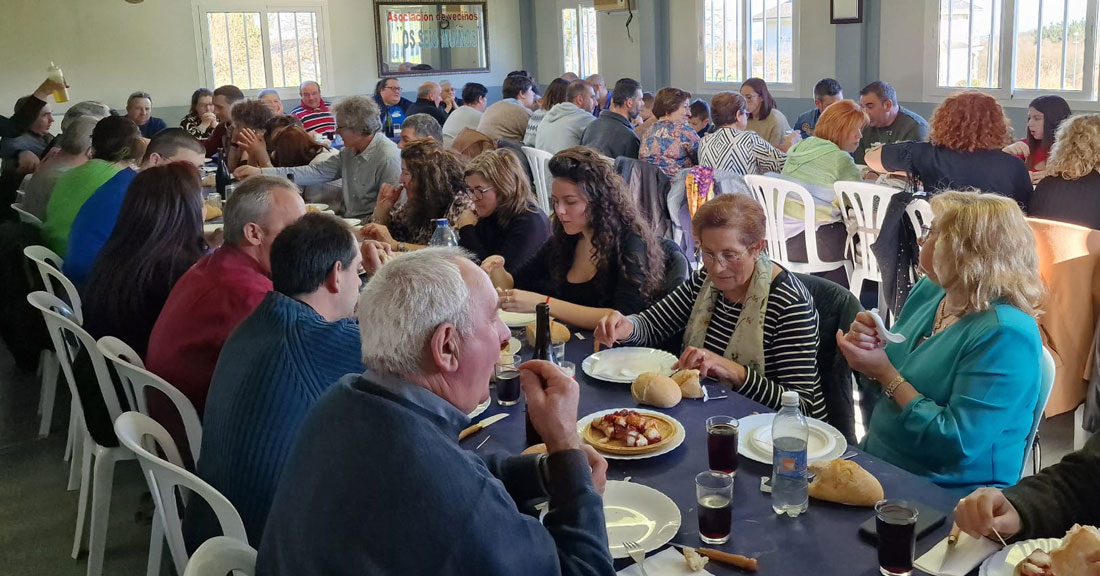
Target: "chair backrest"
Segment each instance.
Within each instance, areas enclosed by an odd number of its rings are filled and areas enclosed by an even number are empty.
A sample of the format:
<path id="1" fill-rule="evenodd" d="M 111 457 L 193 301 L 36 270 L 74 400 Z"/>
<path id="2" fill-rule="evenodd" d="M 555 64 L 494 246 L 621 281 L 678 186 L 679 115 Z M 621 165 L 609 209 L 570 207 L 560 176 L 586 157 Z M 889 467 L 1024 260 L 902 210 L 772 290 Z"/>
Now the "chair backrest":
<path id="1" fill-rule="evenodd" d="M 62 258 L 48 248 L 41 246 L 29 246 L 24 249 L 24 255 L 29 259 L 34 262 L 43 281 L 44 287 L 49 294 L 58 297 L 67 302 L 76 323 L 83 325 L 82 305 L 79 293 L 75 286 L 61 271 L 64 262 Z"/>
<path id="2" fill-rule="evenodd" d="M 224 535 L 238 540 L 247 546 L 247 534 L 239 514 L 227 498 L 200 478 L 184 469 L 178 449 L 168 432 L 159 424 L 147 416 L 137 412 L 126 412 L 115 419 L 114 428 L 120 442 L 137 456 L 154 500 L 167 542 L 178 572 L 183 574 L 188 558 L 182 532 L 182 522 L 176 494 L 177 488 L 185 489 L 203 498 L 217 517 Z M 157 456 L 154 451 L 159 449 L 167 459 Z"/>
<path id="3" fill-rule="evenodd" d="M 691 272 L 689 261 L 687 257 L 676 242 L 666 238 L 658 238 L 658 242 L 664 255 L 665 271 L 665 282 L 662 288 L 662 297 L 668 294 L 686 280 L 689 276 Z"/>
<path id="4" fill-rule="evenodd" d="M 159 391 L 170 399 L 182 419 L 193 462 L 198 462 L 200 453 L 202 429 L 200 419 L 191 401 L 179 390 L 156 375 L 146 370 L 139 355 L 123 341 L 111 336 L 105 336 L 98 341 L 97 346 L 104 357 L 112 363 L 122 383 L 130 406 L 136 407 L 138 412 L 151 417 L 147 407 L 146 388 L 152 388 Z"/>
<path id="5" fill-rule="evenodd" d="M 1046 346 L 1042 346 L 1042 353 L 1040 359 L 1040 383 L 1039 396 L 1034 411 L 1034 419 L 1027 440 L 1021 472 L 1021 477 L 1026 469 L 1038 430 L 1041 421 L 1052 391 L 1056 374 L 1056 367 L 1054 359 L 1050 351 Z"/>
<path id="6" fill-rule="evenodd" d="M 864 277 L 876 281 L 881 281 L 881 275 L 875 255 L 871 249 L 883 225 L 891 196 L 900 191 L 894 188 L 866 182 L 840 181 L 834 183 L 834 189 L 841 202 L 843 219 L 851 237 L 859 237 L 859 242 L 852 244 L 856 263 L 864 273 Z"/>
<path id="7" fill-rule="evenodd" d="M 918 198 L 909 203 L 906 208 L 906 212 L 915 234 L 915 238 L 921 238 L 922 234 L 922 227 L 930 224 L 933 219 L 933 214 L 930 203 L 926 200 L 922 198 Z"/>
<path id="8" fill-rule="evenodd" d="M 82 417 L 84 417 L 83 406 L 99 405 L 98 401 L 82 398 L 77 383 L 74 370 L 74 363 L 78 353 L 83 348 L 87 353 L 93 367 L 103 405 L 112 421 L 120 415 L 122 411 L 111 374 L 105 359 L 98 350 L 95 339 L 70 317 L 72 313 L 68 305 L 55 296 L 38 290 L 27 296 L 28 302 L 42 313 L 64 376 Z M 95 440 L 102 443 L 102 438 Z"/>
<path id="9" fill-rule="evenodd" d="M 766 236 L 769 257 L 789 270 L 806 273 L 823 272 L 837 268 L 835 263 L 824 263 L 820 257 L 817 246 L 814 200 L 809 191 L 803 186 L 790 180 L 770 176 L 756 175 L 746 175 L 745 180 L 757 201 L 764 209 L 766 217 Z M 786 240 L 784 208 L 788 200 L 798 203 L 805 207 L 803 220 L 807 262 L 792 262 L 788 256 Z"/>
<path id="10" fill-rule="evenodd" d="M 537 200 L 540 207 L 546 214 L 550 214 L 550 192 L 552 179 L 549 172 L 548 165 L 552 155 L 545 151 L 530 147 L 524 146 L 522 150 L 528 161 L 532 171 L 532 177 L 534 184 Z"/>
<path id="11" fill-rule="evenodd" d="M 247 576 L 254 576 L 257 557 L 257 552 L 247 544 L 226 536 L 219 536 L 206 540 L 192 555 L 182 576 L 224 576 L 231 571 Z"/>
<path id="12" fill-rule="evenodd" d="M 42 227 L 43 223 L 41 219 L 27 211 L 23 208 L 21 203 L 17 202 L 11 204 L 11 208 L 16 212 L 19 218 L 20 222 L 33 225 L 40 228 Z"/>

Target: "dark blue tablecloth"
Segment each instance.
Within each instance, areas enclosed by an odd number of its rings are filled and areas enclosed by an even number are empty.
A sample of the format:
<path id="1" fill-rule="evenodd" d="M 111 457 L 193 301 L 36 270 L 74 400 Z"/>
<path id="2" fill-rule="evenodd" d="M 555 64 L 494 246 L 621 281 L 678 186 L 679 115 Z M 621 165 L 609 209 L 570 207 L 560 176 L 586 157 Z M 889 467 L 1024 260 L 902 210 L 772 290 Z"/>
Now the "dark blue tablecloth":
<path id="1" fill-rule="evenodd" d="M 729 543 L 714 548 L 759 559 L 760 575 L 870 576 L 878 573 L 876 548 L 858 535 L 858 526 L 873 515 L 873 510 L 811 500 L 808 512 L 796 518 L 776 515 L 771 508 L 770 495 L 759 491 L 760 477 L 770 475 L 770 466 L 741 457 L 735 484 L 733 528 Z M 653 487 L 670 497 L 679 506 L 683 521 L 674 542 L 694 547 L 706 546 L 698 538 L 694 475 L 708 469 L 705 427 L 705 418 L 719 414 L 741 417 L 773 410 L 735 393 L 727 392 L 728 398 L 708 401 L 685 399 L 678 406 L 661 411 L 679 420 L 687 429 L 684 444 L 667 454 L 649 459 L 631 461 L 609 460 L 608 480 L 620 480 L 631 476 L 631 481 Z M 915 500 L 948 514 L 948 522 L 917 542 L 918 557 L 949 533 L 950 515 L 958 497 L 928 481 L 855 449 L 859 454 L 853 459 L 879 479 L 887 497 Z M 588 377 L 581 369 L 583 359 L 593 352 L 593 342 L 585 332 L 586 340 L 572 339 L 566 348 L 566 359 L 576 364 L 580 393 L 579 417 L 608 408 L 636 408 L 629 385 L 606 382 Z M 496 404 L 494 391 L 493 403 L 477 420 L 505 411 L 512 415 L 463 441 L 463 446 L 471 450 L 491 435 L 478 452 L 502 451 L 517 454 L 525 448 L 524 403 L 502 408 Z M 712 562 L 706 568 L 715 574 L 738 574 L 737 569 Z M 630 564 L 630 560 L 618 560 L 617 569 Z M 530 351 L 525 348 L 521 355 L 528 359 Z M 722 390 L 716 384 L 710 391 Z"/>

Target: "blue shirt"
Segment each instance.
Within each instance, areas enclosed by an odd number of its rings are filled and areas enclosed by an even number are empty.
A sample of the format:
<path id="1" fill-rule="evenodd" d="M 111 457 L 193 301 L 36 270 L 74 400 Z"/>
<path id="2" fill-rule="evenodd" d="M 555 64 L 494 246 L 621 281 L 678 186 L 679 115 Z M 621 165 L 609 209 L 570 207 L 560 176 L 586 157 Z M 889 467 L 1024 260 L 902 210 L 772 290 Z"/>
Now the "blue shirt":
<path id="1" fill-rule="evenodd" d="M 73 223 L 69 237 L 69 245 L 62 272 L 80 289 L 98 254 L 111 236 L 129 186 L 138 173 L 134 169 L 128 168 L 120 171 L 99 187 L 80 209 Z"/>
<path id="2" fill-rule="evenodd" d="M 904 306 L 895 330 L 908 337 L 906 342 L 887 344 L 886 353 L 892 363 L 920 394 L 904 408 L 884 396 L 875 405 L 863 449 L 895 465 L 925 477 L 943 487 L 965 492 L 984 486 L 1006 487 L 1015 484 L 1020 478 L 1029 433 L 1039 399 L 1041 342 L 1036 320 L 1012 305 L 996 304 L 986 311 L 968 314 L 949 327 L 930 337 L 937 308 L 946 292 L 927 278 L 917 282 Z"/>
<path id="3" fill-rule="evenodd" d="M 803 139 L 806 139 L 813 135 L 817 123 L 822 112 L 816 107 L 804 112 L 797 118 L 793 128 L 799 131 Z"/>

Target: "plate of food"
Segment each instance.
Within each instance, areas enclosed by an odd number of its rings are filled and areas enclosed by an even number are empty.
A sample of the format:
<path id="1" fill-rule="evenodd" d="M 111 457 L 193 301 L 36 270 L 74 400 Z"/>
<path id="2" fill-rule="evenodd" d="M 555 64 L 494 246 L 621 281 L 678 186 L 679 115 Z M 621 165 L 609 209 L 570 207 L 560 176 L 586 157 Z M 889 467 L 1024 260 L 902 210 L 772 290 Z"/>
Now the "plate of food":
<path id="1" fill-rule="evenodd" d="M 330 207 L 326 204 L 320 203 L 305 203 L 306 213 L 318 213 L 326 211 Z"/>
<path id="2" fill-rule="evenodd" d="M 583 440 L 594 447 L 607 458 L 627 460 L 655 457 L 672 451 L 684 441 L 686 432 L 682 424 L 672 417 L 651 410 L 639 409 L 610 409 L 591 414 L 578 421 L 578 432 Z"/>
<path id="3" fill-rule="evenodd" d="M 362 220 L 357 218 L 343 218 L 343 221 L 352 227 L 360 227 L 362 223 Z"/>
<path id="4" fill-rule="evenodd" d="M 1095 527 L 1089 526 L 1074 525 L 1066 534 L 1064 538 L 1033 539 L 1013 544 L 992 555 L 981 564 L 978 576 L 1015 576 L 1017 566 L 1037 550 L 1045 552 L 1049 557 L 1052 574 L 1065 575 L 1091 574 L 1095 567 L 1094 559 L 1100 552 L 1100 534 Z"/>
<path id="5" fill-rule="evenodd" d="M 752 460 L 770 465 L 772 461 L 771 438 L 771 427 L 775 413 L 749 415 L 739 419 L 739 433 L 742 440 L 738 444 L 738 453 Z M 809 432 L 807 451 L 807 462 L 832 460 L 841 456 L 847 448 L 847 441 L 837 429 L 822 421 L 807 417 Z"/>
<path id="6" fill-rule="evenodd" d="M 528 324 L 536 321 L 536 315 L 533 313 L 521 313 L 498 310 L 498 314 L 502 321 L 510 328 L 523 328 Z"/>
<path id="7" fill-rule="evenodd" d="M 602 380 L 618 383 L 632 384 L 641 373 L 652 372 L 668 375 L 673 374 L 673 365 L 679 360 L 676 356 L 664 351 L 650 348 L 636 347 L 622 347 L 609 349 L 597 352 L 585 358 L 582 364 L 582 369 L 588 376 Z"/>
<path id="8" fill-rule="evenodd" d="M 467 415 L 469 418 L 474 419 L 486 410 L 490 405 L 492 399 L 491 396 L 480 404 L 472 411 Z"/>
<path id="9" fill-rule="evenodd" d="M 605 518 L 610 553 L 616 559 L 629 557 L 623 542 L 636 542 L 648 553 L 656 550 L 668 543 L 677 533 L 681 524 L 681 515 L 678 507 L 669 497 L 657 490 L 637 483 L 620 481 L 607 481 L 603 497 Z"/>

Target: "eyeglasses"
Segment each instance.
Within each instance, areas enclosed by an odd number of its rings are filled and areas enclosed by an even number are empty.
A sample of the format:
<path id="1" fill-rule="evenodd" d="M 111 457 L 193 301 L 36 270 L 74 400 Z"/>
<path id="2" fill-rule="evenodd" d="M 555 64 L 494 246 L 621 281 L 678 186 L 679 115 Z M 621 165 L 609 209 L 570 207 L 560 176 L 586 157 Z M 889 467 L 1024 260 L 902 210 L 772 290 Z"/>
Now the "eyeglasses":
<path id="1" fill-rule="evenodd" d="M 466 190 L 467 194 L 476 200 L 482 199 L 486 193 L 494 190 L 494 187 L 480 188 L 470 188 Z"/>
<path id="2" fill-rule="evenodd" d="M 750 248 L 740 252 L 724 251 L 717 255 L 706 251 L 700 251 L 704 264 L 716 264 L 720 263 L 724 267 L 733 264 L 742 260 L 752 252 Z"/>
<path id="3" fill-rule="evenodd" d="M 920 235 L 918 239 L 918 244 L 923 245 L 932 234 L 935 231 L 931 225 L 922 225 Z"/>
<path id="4" fill-rule="evenodd" d="M 401 89 L 399 85 L 395 86 L 389 86 L 383 87 L 383 90 L 385 90 L 400 91 Z"/>

